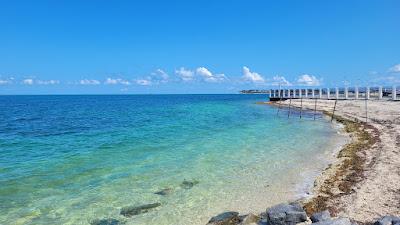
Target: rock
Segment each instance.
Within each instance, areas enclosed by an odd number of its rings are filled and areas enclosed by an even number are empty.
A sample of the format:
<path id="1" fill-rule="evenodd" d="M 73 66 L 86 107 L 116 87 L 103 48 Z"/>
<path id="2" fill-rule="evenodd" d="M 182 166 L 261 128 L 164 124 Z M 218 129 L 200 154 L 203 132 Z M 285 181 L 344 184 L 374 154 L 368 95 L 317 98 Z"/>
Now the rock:
<path id="1" fill-rule="evenodd" d="M 262 218 L 258 223 L 258 225 L 268 225 L 268 219 L 264 218 Z"/>
<path id="2" fill-rule="evenodd" d="M 242 225 L 249 225 L 255 223 L 257 223 L 260 219 L 260 217 L 255 215 L 251 213 L 250 213 L 243 218 L 241 223 L 239 224 Z"/>
<path id="3" fill-rule="evenodd" d="M 92 225 L 122 225 L 123 223 L 116 219 L 110 218 L 106 218 L 108 219 L 98 219 L 94 220 L 91 222 L 89 223 Z"/>
<path id="4" fill-rule="evenodd" d="M 193 187 L 195 185 L 199 183 L 200 182 L 195 180 L 191 181 L 184 180 L 181 185 L 181 187 L 185 189 L 189 189 Z"/>
<path id="5" fill-rule="evenodd" d="M 307 221 L 295 224 L 298 225 L 310 225 L 312 223 L 311 220 L 307 220 Z"/>
<path id="6" fill-rule="evenodd" d="M 304 211 L 304 210 L 300 203 L 298 202 L 293 202 L 288 204 L 290 205 L 295 209 L 299 211 Z"/>
<path id="7" fill-rule="evenodd" d="M 167 188 L 163 189 L 159 191 L 154 193 L 154 194 L 161 195 L 163 196 L 168 195 L 172 193 L 172 188 Z"/>
<path id="8" fill-rule="evenodd" d="M 295 225 L 295 224 L 307 221 L 307 217 L 306 213 L 302 207 L 297 203 L 293 204 L 280 204 L 267 209 L 268 220 L 270 225 Z"/>
<path id="9" fill-rule="evenodd" d="M 336 219 L 331 220 L 329 219 L 327 220 L 314 223 L 311 224 L 313 225 L 352 225 L 352 224 L 349 219 L 350 218 L 338 218 Z"/>
<path id="10" fill-rule="evenodd" d="M 382 217 L 373 224 L 375 225 L 391 225 L 400 224 L 400 217 L 392 216 L 384 216 Z"/>
<path id="11" fill-rule="evenodd" d="M 126 217 L 132 217 L 132 216 L 148 212 L 149 210 L 160 206 L 162 204 L 158 203 L 152 203 L 154 204 L 149 204 L 138 206 L 131 206 L 125 207 L 121 209 L 120 214 Z"/>
<path id="12" fill-rule="evenodd" d="M 330 212 L 327 210 L 324 211 L 315 213 L 311 216 L 311 220 L 313 223 L 318 222 L 319 222 L 331 219 Z"/>
<path id="13" fill-rule="evenodd" d="M 224 212 L 210 219 L 207 225 L 235 225 L 239 224 L 240 221 L 239 214 L 238 212 Z"/>

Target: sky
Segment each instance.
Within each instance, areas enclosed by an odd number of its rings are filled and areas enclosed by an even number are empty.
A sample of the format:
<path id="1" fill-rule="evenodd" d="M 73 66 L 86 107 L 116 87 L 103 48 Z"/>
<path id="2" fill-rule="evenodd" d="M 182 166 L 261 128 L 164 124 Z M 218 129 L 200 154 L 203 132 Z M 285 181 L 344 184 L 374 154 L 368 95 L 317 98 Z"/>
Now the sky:
<path id="1" fill-rule="evenodd" d="M 328 87 L 348 85 L 400 85 L 400 0 L 380 0 L 290 1 L 240 0 L 157 1 L 153 0 L 139 1 L 16 1 L 1 1 L 0 14 L 0 94 L 163 94 L 186 93 L 236 93 L 243 89 L 267 89 L 281 86 L 300 87 Z"/>

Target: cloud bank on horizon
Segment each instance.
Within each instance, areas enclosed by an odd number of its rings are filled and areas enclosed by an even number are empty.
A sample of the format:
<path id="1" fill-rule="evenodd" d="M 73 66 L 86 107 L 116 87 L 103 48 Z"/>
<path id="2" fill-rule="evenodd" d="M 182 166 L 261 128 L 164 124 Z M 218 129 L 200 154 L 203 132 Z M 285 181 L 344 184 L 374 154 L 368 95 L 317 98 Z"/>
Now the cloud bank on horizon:
<path id="1" fill-rule="evenodd" d="M 190 69 L 183 67 L 174 70 L 171 75 L 162 69 L 157 69 L 146 76 L 130 79 L 126 76 L 122 77 L 121 75 L 107 76 L 103 79 L 84 78 L 77 81 L 62 81 L 53 79 L 45 80 L 34 78 L 24 78 L 18 79 L 13 76 L 6 77 L 0 76 L 0 86 L 13 85 L 33 86 L 38 85 L 63 85 L 96 86 L 106 85 L 111 86 L 125 86 L 121 91 L 127 91 L 129 87 L 140 86 L 159 86 L 173 83 L 181 85 L 200 83 L 206 84 L 207 83 L 216 85 L 227 84 L 240 88 L 244 87 L 251 88 L 265 88 L 279 86 L 283 87 L 288 86 L 306 86 L 311 87 L 324 86 L 323 77 L 307 74 L 302 74 L 290 82 L 285 76 L 277 75 L 266 76 L 252 70 L 246 66 L 242 67 L 241 75 L 232 76 L 228 76 L 223 73 L 214 73 L 206 67 L 202 66 L 194 69 Z M 383 84 L 400 84 L 400 64 L 396 64 L 391 67 L 385 72 L 380 74 L 379 78 L 372 80 L 371 82 Z M 350 83 L 345 83 L 345 85 L 350 85 Z M 372 73 L 377 74 L 377 72 Z"/>

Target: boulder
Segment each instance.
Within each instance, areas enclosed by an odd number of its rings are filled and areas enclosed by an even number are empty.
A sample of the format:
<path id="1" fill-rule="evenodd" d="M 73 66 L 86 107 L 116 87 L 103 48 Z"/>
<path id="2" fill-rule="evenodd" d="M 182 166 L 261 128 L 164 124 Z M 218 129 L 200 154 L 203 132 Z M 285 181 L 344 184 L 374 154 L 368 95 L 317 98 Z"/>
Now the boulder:
<path id="1" fill-rule="evenodd" d="M 248 225 L 256 223 L 260 220 L 260 217 L 255 215 L 251 213 L 245 216 L 244 217 L 242 220 L 243 221 L 239 224 L 242 225 Z"/>
<path id="2" fill-rule="evenodd" d="M 295 224 L 307 221 L 307 217 L 306 213 L 302 207 L 298 203 L 295 203 L 291 204 L 280 204 L 267 209 L 268 220 L 270 225 L 295 225 Z"/>
<path id="3" fill-rule="evenodd" d="M 116 219 L 111 218 L 108 218 L 104 219 L 98 219 L 94 220 L 91 222 L 89 223 L 92 225 L 122 225 L 123 223 Z"/>
<path id="4" fill-rule="evenodd" d="M 313 223 L 318 222 L 319 222 L 331 219 L 330 212 L 327 210 L 324 211 L 315 213 L 310 217 L 310 218 Z"/>
<path id="5" fill-rule="evenodd" d="M 195 185 L 199 183 L 200 182 L 195 180 L 191 181 L 184 180 L 181 184 L 180 186 L 184 189 L 189 189 L 193 187 Z"/>
<path id="6" fill-rule="evenodd" d="M 210 219 L 207 225 L 236 225 L 240 223 L 240 219 L 239 214 L 238 212 L 224 212 Z"/>
<path id="7" fill-rule="evenodd" d="M 172 193 L 172 188 L 165 188 L 161 190 L 154 193 L 154 194 L 161 195 L 163 196 L 168 195 Z"/>
<path id="8" fill-rule="evenodd" d="M 132 217 L 132 216 L 140 214 L 145 213 L 152 209 L 160 206 L 162 204 L 158 203 L 154 203 L 150 204 L 147 204 L 139 206 L 133 206 L 123 207 L 120 212 L 120 214 L 126 217 Z"/>
<path id="9" fill-rule="evenodd" d="M 382 217 L 373 224 L 375 225 L 391 225 L 400 224 L 400 217 L 392 216 L 384 216 Z"/>
<path id="10" fill-rule="evenodd" d="M 330 219 L 314 223 L 311 224 L 313 225 L 352 225 L 352 224 L 349 219 L 350 218 L 336 218 L 338 219 L 334 219 L 332 220 Z"/>

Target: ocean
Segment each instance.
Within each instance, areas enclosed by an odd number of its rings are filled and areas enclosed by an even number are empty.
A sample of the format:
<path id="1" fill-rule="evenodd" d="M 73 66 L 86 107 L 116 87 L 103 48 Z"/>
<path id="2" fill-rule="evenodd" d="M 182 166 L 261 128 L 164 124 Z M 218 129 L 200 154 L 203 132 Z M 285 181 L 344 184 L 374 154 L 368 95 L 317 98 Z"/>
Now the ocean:
<path id="1" fill-rule="evenodd" d="M 266 95 L 233 95 L 100 95 L 38 96 L 0 96 L 0 224 L 91 224 L 97 219 L 113 218 L 125 224 L 205 224 L 210 217 L 225 211 L 258 212 L 273 204 L 306 196 L 312 185 L 314 179 L 328 164 L 335 150 L 345 140 L 339 132 L 339 128 L 319 114 L 314 122 L 312 112 L 303 112 L 303 119 L 296 111 L 288 118 L 286 108 L 277 113 L 277 107 L 255 103 L 268 100 Z M 130 217 L 120 215 L 121 207 L 160 203 L 158 207 L 141 214 Z M 154 194 L 163 189 L 166 195 Z"/>

